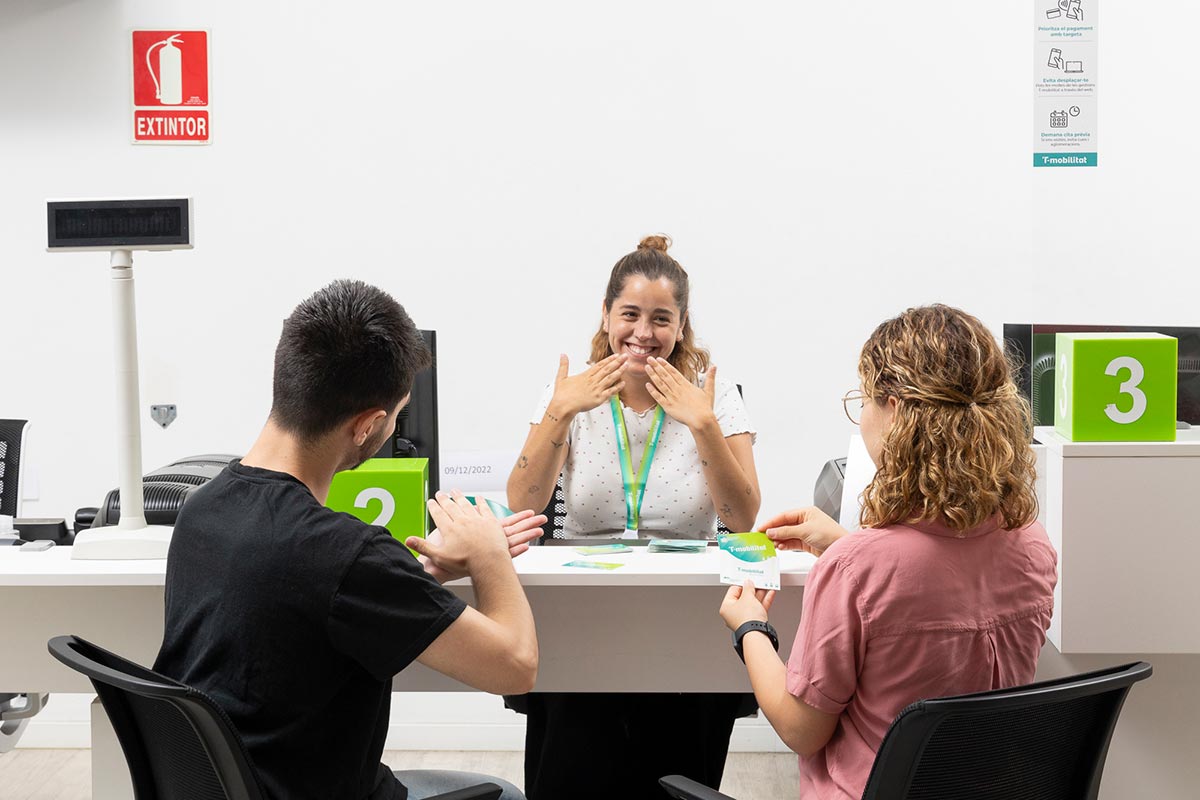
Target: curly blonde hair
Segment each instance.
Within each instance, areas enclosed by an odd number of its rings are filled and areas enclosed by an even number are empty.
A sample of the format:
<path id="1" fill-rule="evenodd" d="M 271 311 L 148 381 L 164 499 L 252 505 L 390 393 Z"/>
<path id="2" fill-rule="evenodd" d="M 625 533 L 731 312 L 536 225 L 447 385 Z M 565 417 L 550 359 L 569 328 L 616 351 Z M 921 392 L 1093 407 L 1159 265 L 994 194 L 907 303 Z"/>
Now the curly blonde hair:
<path id="1" fill-rule="evenodd" d="M 670 237 L 663 235 L 649 235 L 640 241 L 636 250 L 622 257 L 613 267 L 605 293 L 604 310 L 609 311 L 630 277 L 639 275 L 651 281 L 666 277 L 674 286 L 674 297 L 683 321 L 682 334 L 667 360 L 690 382 L 695 383 L 699 374 L 707 370 L 711 356 L 706 349 L 696 344 L 688 308 L 690 288 L 688 275 L 678 262 L 666 252 L 672 243 Z M 596 363 L 613 354 L 608 335 L 602 324 L 592 339 L 590 363 Z"/>
<path id="2" fill-rule="evenodd" d="M 866 402 L 886 403 L 889 396 L 897 399 L 893 423 L 885 435 L 877 475 L 863 492 L 860 522 L 864 527 L 880 527 L 908 521 L 939 520 L 960 532 L 972 529 L 999 512 L 1004 530 L 1020 528 L 1036 519 L 1035 454 L 1030 446 L 1032 427 L 1029 405 L 1016 389 L 1010 365 L 994 337 L 975 316 L 941 304 L 910 309 L 878 326 L 863 346 L 858 367 Z"/>

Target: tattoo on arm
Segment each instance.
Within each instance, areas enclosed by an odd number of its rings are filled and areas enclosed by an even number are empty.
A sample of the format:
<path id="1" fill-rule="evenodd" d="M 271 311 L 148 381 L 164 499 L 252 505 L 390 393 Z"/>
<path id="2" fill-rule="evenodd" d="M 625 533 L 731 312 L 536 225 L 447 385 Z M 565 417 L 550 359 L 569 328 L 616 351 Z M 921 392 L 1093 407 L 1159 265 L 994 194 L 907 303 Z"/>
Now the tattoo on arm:
<path id="1" fill-rule="evenodd" d="M 522 454 L 519 459 L 517 466 L 521 469 L 525 469 L 528 463 L 528 459 L 526 455 Z"/>
<path id="2" fill-rule="evenodd" d="M 729 504 L 723 504 L 720 509 L 720 513 L 723 520 L 729 518 L 732 514 L 732 509 Z"/>
<path id="3" fill-rule="evenodd" d="M 702 459 L 701 462 L 703 467 L 708 467 L 709 465 L 709 463 L 705 460 Z"/>
<path id="4" fill-rule="evenodd" d="M 560 421 L 560 418 L 554 415 L 547 411 L 545 417 L 556 423 Z"/>
<path id="5" fill-rule="evenodd" d="M 540 490 L 540 486 L 534 485 L 528 489 L 528 494 L 532 495 L 538 493 Z"/>
<path id="6" fill-rule="evenodd" d="M 562 442 L 554 441 L 551 437 L 550 441 L 555 449 L 561 448 L 565 444 L 565 440 Z"/>

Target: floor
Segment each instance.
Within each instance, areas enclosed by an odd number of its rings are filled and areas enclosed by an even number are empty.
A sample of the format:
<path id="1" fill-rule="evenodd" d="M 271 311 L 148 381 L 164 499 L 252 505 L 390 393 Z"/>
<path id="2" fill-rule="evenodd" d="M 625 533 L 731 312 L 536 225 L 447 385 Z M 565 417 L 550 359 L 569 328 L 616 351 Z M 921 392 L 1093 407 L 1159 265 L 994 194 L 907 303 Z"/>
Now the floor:
<path id="1" fill-rule="evenodd" d="M 0 796 L 5 800 L 84 800 L 90 797 L 90 750 L 60 750 L 18 749 L 0 756 Z M 798 794 L 798 768 L 796 758 L 789 754 L 757 753 L 732 753 L 728 758 L 722 791 L 740 800 L 794 800 Z M 521 786 L 522 754 L 518 752 L 436 752 L 384 751 L 384 762 L 397 769 L 457 769 L 499 776 Z"/>

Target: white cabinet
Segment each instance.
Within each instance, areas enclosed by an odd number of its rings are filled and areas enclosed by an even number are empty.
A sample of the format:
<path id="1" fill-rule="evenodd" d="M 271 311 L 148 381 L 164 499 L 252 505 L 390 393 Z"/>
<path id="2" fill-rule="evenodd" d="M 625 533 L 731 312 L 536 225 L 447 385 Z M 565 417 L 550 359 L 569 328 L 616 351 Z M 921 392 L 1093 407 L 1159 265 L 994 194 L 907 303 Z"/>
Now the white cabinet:
<path id="1" fill-rule="evenodd" d="M 1200 654 L 1200 463 L 1200 430 L 1180 431 L 1176 443 L 1073 443 L 1048 428 L 1037 428 L 1036 438 L 1045 445 L 1043 522 L 1059 557 L 1059 578 L 1049 639 L 1062 654 L 1132 654 L 1139 653 Z"/>

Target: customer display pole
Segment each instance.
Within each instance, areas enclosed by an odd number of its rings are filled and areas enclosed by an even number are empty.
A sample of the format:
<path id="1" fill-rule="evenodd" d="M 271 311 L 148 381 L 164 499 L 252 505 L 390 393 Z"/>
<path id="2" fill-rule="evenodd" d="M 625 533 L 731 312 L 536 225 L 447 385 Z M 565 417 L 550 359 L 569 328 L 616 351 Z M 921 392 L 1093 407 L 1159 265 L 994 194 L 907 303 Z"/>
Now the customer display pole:
<path id="1" fill-rule="evenodd" d="M 48 203 L 49 250 L 107 250 L 110 254 L 110 264 L 116 403 L 116 451 L 119 474 L 119 523 L 114 527 L 91 528 L 76 535 L 71 553 L 74 559 L 163 559 L 167 555 L 173 527 L 147 524 L 144 507 L 139 410 L 140 406 L 133 250 L 191 249 L 191 200 L 174 200 L 69 201 Z"/>

